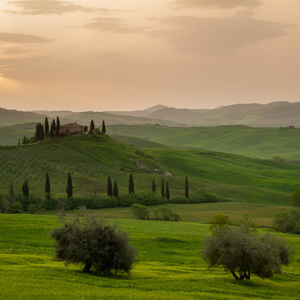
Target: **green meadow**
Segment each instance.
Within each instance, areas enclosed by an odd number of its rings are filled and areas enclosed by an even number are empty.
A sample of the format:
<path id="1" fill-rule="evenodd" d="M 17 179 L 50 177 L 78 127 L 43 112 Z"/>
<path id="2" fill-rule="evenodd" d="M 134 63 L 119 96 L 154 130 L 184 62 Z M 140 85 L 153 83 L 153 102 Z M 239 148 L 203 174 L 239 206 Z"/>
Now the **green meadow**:
<path id="1" fill-rule="evenodd" d="M 130 275 L 121 275 L 109 277 L 100 277 L 82 274 L 79 266 L 66 266 L 61 262 L 53 260 L 54 253 L 49 235 L 51 229 L 60 225 L 60 221 L 56 216 L 20 215 L 10 215 L 0 214 L 0 281 L 1 285 L 0 298 L 7 299 L 157 299 L 297 299 L 300 293 L 299 276 L 300 258 L 299 254 L 300 246 L 300 236 L 285 234 L 275 234 L 288 240 L 295 250 L 295 256 L 290 266 L 282 268 L 283 274 L 266 280 L 262 280 L 255 276 L 248 282 L 235 280 L 232 275 L 220 269 L 209 270 L 201 257 L 202 241 L 209 234 L 207 225 L 199 223 L 150 221 L 145 221 L 129 219 L 116 219 L 122 228 L 130 234 L 131 243 L 139 252 L 139 263 L 135 265 Z M 275 233 L 269 229 L 261 229 L 262 233 L 268 232 Z"/>
<path id="2" fill-rule="evenodd" d="M 300 129 L 294 129 L 264 128 L 259 128 L 243 126 L 228 126 L 184 128 L 185 127 L 172 127 L 147 125 L 133 126 L 114 125 L 116 126 L 108 126 L 107 133 L 111 135 L 119 135 L 137 138 L 142 138 L 152 142 L 174 147 L 181 147 L 196 148 L 204 150 L 218 151 L 266 159 L 271 159 L 275 156 L 280 156 L 288 160 L 300 160 Z M 128 138 L 128 142 L 134 145 L 135 141 L 130 142 Z"/>

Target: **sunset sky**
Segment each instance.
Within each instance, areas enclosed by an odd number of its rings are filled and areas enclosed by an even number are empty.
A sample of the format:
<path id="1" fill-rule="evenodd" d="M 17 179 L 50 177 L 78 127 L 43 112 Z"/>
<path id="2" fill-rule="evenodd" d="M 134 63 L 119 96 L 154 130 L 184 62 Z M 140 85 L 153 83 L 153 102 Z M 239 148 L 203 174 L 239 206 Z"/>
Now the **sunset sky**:
<path id="1" fill-rule="evenodd" d="M 300 101 L 300 0 L 92 0 L 41 0 L 7 1 L 0 1 L 0 107 L 21 110 L 61 110 L 66 109 L 76 111 L 131 110 L 147 108 L 159 104 L 181 108 L 210 108 L 237 103 L 267 103 L 275 101 Z"/>

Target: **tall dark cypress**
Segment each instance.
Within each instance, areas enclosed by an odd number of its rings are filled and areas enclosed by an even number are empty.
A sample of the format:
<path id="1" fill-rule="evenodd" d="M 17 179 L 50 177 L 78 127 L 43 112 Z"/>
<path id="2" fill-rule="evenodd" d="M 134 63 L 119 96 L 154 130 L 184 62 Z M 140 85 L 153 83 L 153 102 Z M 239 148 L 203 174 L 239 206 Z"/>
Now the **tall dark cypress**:
<path id="1" fill-rule="evenodd" d="M 188 200 L 189 198 L 189 189 L 188 178 L 186 175 L 185 184 L 185 196 Z"/>
<path id="2" fill-rule="evenodd" d="M 119 194 L 118 189 L 117 183 L 115 179 L 114 183 L 113 194 L 114 197 L 118 197 Z"/>
<path id="3" fill-rule="evenodd" d="M 73 188 L 71 175 L 69 172 L 68 176 L 67 187 L 66 191 L 68 199 L 69 197 L 70 199 L 73 195 Z"/>
<path id="4" fill-rule="evenodd" d="M 152 181 L 152 192 L 155 193 L 156 191 L 156 183 L 154 178 Z"/>
<path id="5" fill-rule="evenodd" d="M 95 129 L 95 125 L 93 120 L 91 120 L 90 127 L 90 134 L 92 134 L 93 133 Z"/>
<path id="6" fill-rule="evenodd" d="M 164 184 L 164 180 L 162 177 L 161 186 L 161 194 L 162 198 L 165 198 L 165 191 Z"/>
<path id="7" fill-rule="evenodd" d="M 107 194 L 108 196 L 112 196 L 113 195 L 113 191 L 112 184 L 110 176 L 108 176 L 107 187 Z"/>
<path id="8" fill-rule="evenodd" d="M 49 124 L 47 116 L 45 119 L 45 125 L 44 123 L 45 127 L 45 134 L 48 140 L 49 132 Z"/>
<path id="9" fill-rule="evenodd" d="M 58 116 L 57 115 L 56 128 L 56 135 L 58 138 L 60 131 L 60 120 Z"/>
<path id="10" fill-rule="evenodd" d="M 39 123 L 36 124 L 36 125 L 36 127 L 35 136 L 36 140 L 40 140 L 40 131 L 39 128 L 40 130 Z"/>
<path id="11" fill-rule="evenodd" d="M 166 198 L 169 202 L 170 196 L 169 185 L 167 181 L 166 183 Z"/>
<path id="12" fill-rule="evenodd" d="M 48 201 L 51 197 L 51 191 L 50 184 L 49 173 L 47 172 L 46 176 L 45 191 L 45 196 Z"/>
<path id="13" fill-rule="evenodd" d="M 29 197 L 29 191 L 28 180 L 26 179 L 23 184 L 22 189 L 22 190 L 24 197 Z"/>
<path id="14" fill-rule="evenodd" d="M 102 133 L 105 134 L 106 132 L 106 126 L 104 121 L 103 119 L 102 126 Z"/>
<path id="15" fill-rule="evenodd" d="M 53 138 L 54 136 L 54 128 L 53 123 L 52 121 L 50 128 L 50 137 Z"/>
<path id="16" fill-rule="evenodd" d="M 56 132 L 56 123 L 54 119 L 53 119 L 52 123 L 53 129 L 53 133 L 55 136 Z"/>
<path id="17" fill-rule="evenodd" d="M 129 184 L 128 188 L 129 194 L 132 193 L 134 193 L 134 183 L 133 176 L 131 173 L 129 179 Z"/>

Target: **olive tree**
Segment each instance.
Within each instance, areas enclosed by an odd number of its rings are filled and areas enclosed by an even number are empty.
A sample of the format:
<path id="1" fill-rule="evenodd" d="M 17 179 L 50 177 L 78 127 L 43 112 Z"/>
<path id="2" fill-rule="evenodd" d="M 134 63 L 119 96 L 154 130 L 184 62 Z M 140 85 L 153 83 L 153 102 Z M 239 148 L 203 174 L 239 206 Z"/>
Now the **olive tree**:
<path id="1" fill-rule="evenodd" d="M 67 264 L 78 264 L 84 266 L 83 273 L 90 273 L 91 269 L 95 269 L 99 273 L 116 272 L 121 271 L 129 273 L 136 259 L 137 252 L 133 247 L 129 245 L 129 236 L 116 225 L 109 224 L 107 221 L 93 217 L 87 217 L 81 220 L 79 218 L 69 221 L 65 221 L 62 227 L 53 229 L 50 236 L 55 239 L 55 250 L 57 259 L 63 261 Z"/>
<path id="2" fill-rule="evenodd" d="M 268 278 L 272 277 L 274 273 L 281 273 L 281 265 L 288 265 L 290 261 L 291 251 L 290 247 L 283 241 L 276 237 L 269 234 L 263 235 L 259 235 L 253 230 L 247 229 L 244 222 L 243 226 L 233 227 L 226 225 L 214 228 L 211 236 L 207 238 L 204 242 L 203 256 L 204 260 L 208 262 L 209 267 L 217 267 L 221 266 L 232 274 L 235 279 L 243 280 L 244 279 L 250 280 L 251 274 L 254 274 L 261 278 Z"/>

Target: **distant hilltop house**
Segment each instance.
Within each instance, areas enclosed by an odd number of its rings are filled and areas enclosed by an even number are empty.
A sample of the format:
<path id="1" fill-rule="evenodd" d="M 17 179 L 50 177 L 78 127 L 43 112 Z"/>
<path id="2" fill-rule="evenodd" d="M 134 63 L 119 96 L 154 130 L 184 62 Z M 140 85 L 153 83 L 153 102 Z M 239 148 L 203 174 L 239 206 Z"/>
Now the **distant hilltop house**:
<path id="1" fill-rule="evenodd" d="M 76 122 L 75 123 L 71 123 L 63 125 L 60 126 L 60 133 L 63 134 L 84 134 L 86 131 L 86 126 L 81 125 Z"/>

